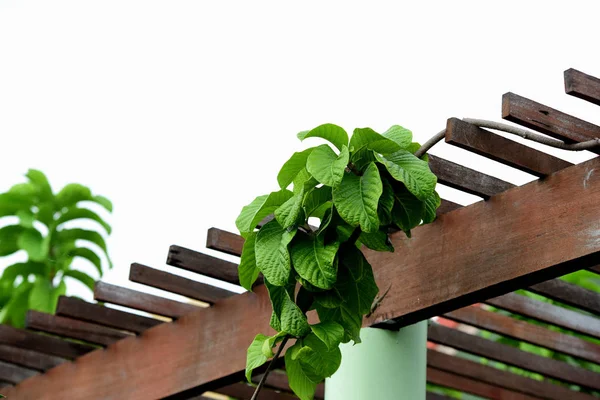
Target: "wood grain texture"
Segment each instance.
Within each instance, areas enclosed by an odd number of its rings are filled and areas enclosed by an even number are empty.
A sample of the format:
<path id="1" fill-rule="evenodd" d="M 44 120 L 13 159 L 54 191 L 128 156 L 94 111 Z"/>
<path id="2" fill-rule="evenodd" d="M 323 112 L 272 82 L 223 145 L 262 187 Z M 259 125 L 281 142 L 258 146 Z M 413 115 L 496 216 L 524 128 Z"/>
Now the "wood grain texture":
<path id="1" fill-rule="evenodd" d="M 86 302 L 76 298 L 60 296 L 56 312 L 57 315 L 93 323 L 138 334 L 149 328 L 156 326 L 164 322 L 163 321 L 130 313 L 99 305 Z"/>
<path id="2" fill-rule="evenodd" d="M 506 138 L 456 118 L 450 118 L 447 122 L 445 142 L 504 164 L 539 177 L 544 177 L 574 164 Z"/>
<path id="3" fill-rule="evenodd" d="M 169 251 L 166 264 L 206 276 L 238 285 L 240 284 L 237 269 L 237 264 L 179 246 L 171 245 Z"/>
<path id="4" fill-rule="evenodd" d="M 131 336 L 130 334 L 103 326 L 82 321 L 39 312 L 30 310 L 26 316 L 26 327 L 29 329 L 54 334 L 60 336 L 84 341 L 90 343 L 103 346 L 107 346 L 117 340 L 123 339 Z"/>
<path id="5" fill-rule="evenodd" d="M 502 335 L 517 340 L 523 341 L 592 362 L 600 364 L 600 345 L 566 334 L 550 330 L 546 328 L 482 309 L 478 306 L 471 306 L 457 310 L 444 314 L 444 317 L 459 322 Z"/>
<path id="6" fill-rule="evenodd" d="M 23 330 L 0 324 L 0 344 L 21 348 L 68 359 L 73 359 L 95 350 L 95 347 L 77 343 L 68 342 L 60 339 Z"/>
<path id="7" fill-rule="evenodd" d="M 244 241 L 242 237 L 236 234 L 215 228 L 210 228 L 207 233 L 207 239 L 206 248 L 216 250 L 232 255 L 239 256 L 242 251 Z"/>
<path id="8" fill-rule="evenodd" d="M 196 311 L 199 307 L 190 304 L 184 303 L 121 287 L 102 282 L 97 282 L 94 293 L 94 300 L 114 304 L 154 314 L 176 319 L 188 313 Z"/>
<path id="9" fill-rule="evenodd" d="M 182 295 L 187 297 L 205 302 L 209 304 L 213 304 L 218 301 L 235 295 L 235 293 L 221 288 L 200 282 L 159 270 L 151 268 L 147 266 L 136 263 L 131 265 L 129 279 L 134 282 Z"/>
<path id="10" fill-rule="evenodd" d="M 600 389 L 600 374 L 555 360 L 522 351 L 516 348 L 462 332 L 435 324 L 429 327 L 428 334 L 428 340 L 432 342 L 450 347 L 476 355 L 534 372 L 562 381 L 596 390 Z"/>
<path id="11" fill-rule="evenodd" d="M 564 141 L 568 143 L 581 142 L 593 139 L 600 137 L 600 126 L 585 121 L 513 93 L 505 93 L 502 99 L 502 118 Z M 600 153 L 600 149 L 592 149 L 593 152 Z"/>
<path id="12" fill-rule="evenodd" d="M 19 366 L 1 361 L 0 362 L 0 380 L 14 384 L 16 384 L 26 379 L 35 376 L 40 372 L 33 370 L 29 369 Z"/>
<path id="13" fill-rule="evenodd" d="M 571 68 L 564 72 L 565 92 L 570 95 L 583 99 L 597 105 L 600 105 L 600 79 Z"/>
<path id="14" fill-rule="evenodd" d="M 30 369 L 41 371 L 45 371 L 59 365 L 67 360 L 63 358 L 42 353 L 35 351 L 20 348 L 6 345 L 0 345 L 0 361 L 2 361 L 17 365 Z"/>
<path id="15" fill-rule="evenodd" d="M 600 294 L 571 283 L 556 279 L 531 286 L 527 290 L 532 292 L 562 303 L 600 316 Z"/>

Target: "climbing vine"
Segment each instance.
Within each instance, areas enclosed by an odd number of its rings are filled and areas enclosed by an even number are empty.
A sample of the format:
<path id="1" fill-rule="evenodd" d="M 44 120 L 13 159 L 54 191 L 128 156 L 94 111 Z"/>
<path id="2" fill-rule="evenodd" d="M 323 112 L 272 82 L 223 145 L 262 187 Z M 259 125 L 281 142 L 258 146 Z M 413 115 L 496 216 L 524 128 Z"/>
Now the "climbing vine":
<path id="1" fill-rule="evenodd" d="M 261 273 L 269 293 L 273 309 L 270 325 L 278 333 L 273 336 L 257 335 L 247 350 L 246 378 L 250 381 L 253 370 L 277 357 L 290 338 L 297 340 L 286 352 L 284 360 L 290 386 L 300 399 L 312 399 L 318 383 L 335 372 L 341 363 L 340 343 L 360 343 L 360 331 L 363 317 L 373 311 L 379 289 L 375 282 L 372 269 L 360 249 L 362 245 L 377 251 L 395 251 L 387 234 L 399 229 L 409 236 L 412 228 L 434 220 L 441 199 L 435 191 L 437 179 L 429 168 L 426 155 L 419 158 L 413 154 L 422 146 L 412 141 L 412 132 L 397 125 L 380 134 L 369 128 L 355 129 L 350 139 L 344 128 L 331 124 L 324 124 L 309 131 L 299 132 L 298 139 L 321 138 L 329 142 L 294 154 L 282 167 L 277 177 L 280 190 L 258 197 L 242 209 L 235 223 L 245 241 L 239 267 L 239 278 L 242 285 L 250 291 Z M 320 322 L 310 325 L 306 313 L 315 309 Z M 319 221 L 318 226 L 309 225 L 309 221 Z M 253 398 L 257 397 L 261 382 Z M 279 345 L 276 355 L 273 350 Z"/>

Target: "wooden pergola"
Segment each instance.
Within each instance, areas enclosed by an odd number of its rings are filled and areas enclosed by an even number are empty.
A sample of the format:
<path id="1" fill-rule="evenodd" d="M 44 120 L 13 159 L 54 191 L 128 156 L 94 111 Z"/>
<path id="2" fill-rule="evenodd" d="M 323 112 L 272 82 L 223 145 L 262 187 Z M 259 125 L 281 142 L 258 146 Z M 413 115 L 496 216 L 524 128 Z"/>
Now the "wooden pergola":
<path id="1" fill-rule="evenodd" d="M 430 165 L 440 183 L 480 197 L 484 200 L 464 207 L 444 199 L 436 222 L 416 228 L 410 240 L 401 232 L 391 235 L 395 253 L 381 253 L 364 249 L 380 288 L 391 288 L 374 313 L 363 324 L 393 330 L 437 316 L 460 323 L 456 329 L 432 322 L 427 339 L 435 344 L 538 374 L 541 380 L 504 370 L 432 347 L 427 354 L 427 382 L 490 399 L 594 399 L 593 391 L 600 393 L 600 374 L 558 359 L 543 357 L 479 335 L 466 325 L 553 351 L 600 366 L 600 294 L 556 278 L 584 268 L 600 275 L 600 158 L 576 165 L 452 117 L 446 124 L 446 142 L 540 178 L 521 187 L 432 155 Z M 132 264 L 129 280 L 201 301 L 205 306 L 180 302 L 100 282 L 96 285 L 95 300 L 149 313 L 147 317 L 62 296 L 55 316 L 32 311 L 27 316 L 27 331 L 0 325 L 0 391 L 11 400 L 70 399 L 204 399 L 211 392 L 248 400 L 254 389 L 243 381 L 247 346 L 258 332 L 268 333 L 271 307 L 264 285 L 258 284 L 253 293 L 239 294 L 138 264 Z M 510 92 L 503 96 L 502 118 L 572 144 L 600 137 L 600 127 Z M 178 246 L 170 246 L 167 261 L 169 265 L 238 285 L 237 264 Z M 600 80 L 572 69 L 565 72 L 566 93 L 600 105 Z M 213 228 L 208 231 L 207 247 L 239 257 L 244 239 L 232 233 Z M 278 370 L 270 375 L 260 399 L 293 399 L 285 374 Z M 514 292 L 521 288 L 562 304 L 550 304 Z M 428 393 L 429 399 L 444 399 L 442 395 Z M 324 398 L 321 383 L 315 398 Z M 505 311 L 498 314 L 480 303 Z M 537 320 L 537 325 L 518 317 Z"/>

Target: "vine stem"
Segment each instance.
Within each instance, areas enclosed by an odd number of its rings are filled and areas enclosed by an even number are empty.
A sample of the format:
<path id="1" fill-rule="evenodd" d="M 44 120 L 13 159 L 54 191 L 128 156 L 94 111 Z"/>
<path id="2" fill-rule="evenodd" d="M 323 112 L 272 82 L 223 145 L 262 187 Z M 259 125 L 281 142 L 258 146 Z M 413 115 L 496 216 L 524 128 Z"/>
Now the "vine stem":
<path id="1" fill-rule="evenodd" d="M 276 353 L 273 358 L 268 365 L 257 386 L 251 400 L 257 400 L 260 392 L 265 382 L 276 361 L 279 357 L 282 351 L 290 337 L 291 336 L 285 336 L 280 345 Z"/>

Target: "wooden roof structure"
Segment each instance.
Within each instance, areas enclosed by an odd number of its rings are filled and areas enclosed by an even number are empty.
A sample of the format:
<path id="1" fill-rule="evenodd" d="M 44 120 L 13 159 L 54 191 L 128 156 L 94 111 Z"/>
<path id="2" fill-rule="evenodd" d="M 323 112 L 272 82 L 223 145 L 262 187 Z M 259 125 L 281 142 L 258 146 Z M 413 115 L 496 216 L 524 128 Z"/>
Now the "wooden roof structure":
<path id="1" fill-rule="evenodd" d="M 401 233 L 392 234 L 395 253 L 380 253 L 364 249 L 380 287 L 391 287 L 387 295 L 363 325 L 393 330 L 435 316 L 458 322 L 458 328 L 431 323 L 427 339 L 438 346 L 428 350 L 427 382 L 490 399 L 593 399 L 600 390 L 600 373 L 566 361 L 570 357 L 600 366 L 600 294 L 556 278 L 583 268 L 600 275 L 600 158 L 576 165 L 452 117 L 446 124 L 446 142 L 539 177 L 534 181 L 520 187 L 433 155 L 429 162 L 440 183 L 485 199 L 466 207 L 444 200 L 436 222 L 416 228 L 410 240 Z M 129 280 L 201 301 L 202 307 L 99 282 L 94 293 L 95 300 L 153 314 L 143 316 L 62 296 L 55 316 L 32 311 L 28 315 L 26 331 L 0 325 L 0 391 L 11 400 L 69 399 L 206 399 L 206 391 L 248 400 L 254 389 L 242 381 L 247 347 L 257 332 L 267 333 L 271 307 L 264 285 L 258 284 L 254 293 L 240 294 L 139 264 L 131 265 Z M 502 118 L 569 143 L 600 138 L 600 127 L 510 92 L 503 97 Z M 237 285 L 237 264 L 178 246 L 170 246 L 167 259 L 169 265 Z M 565 92 L 600 106 L 600 80 L 572 69 L 565 72 Z M 232 233 L 211 227 L 206 247 L 239 257 L 244 239 Z M 270 375 L 260 399 L 294 399 L 284 374 L 278 371 Z M 544 348 L 562 357 L 543 357 L 504 343 L 513 339 Z M 559 303 L 544 302 L 513 291 L 523 289 Z M 523 375 L 510 368 L 499 369 L 494 362 L 529 372 Z M 446 398 L 441 394 L 428 393 L 429 400 Z M 319 386 L 316 398 L 323 399 L 323 384 Z M 490 333 L 487 338 L 478 334 L 479 329 Z M 479 357 L 490 361 L 489 365 L 478 363 Z M 492 334 L 507 340 L 490 340 Z"/>

